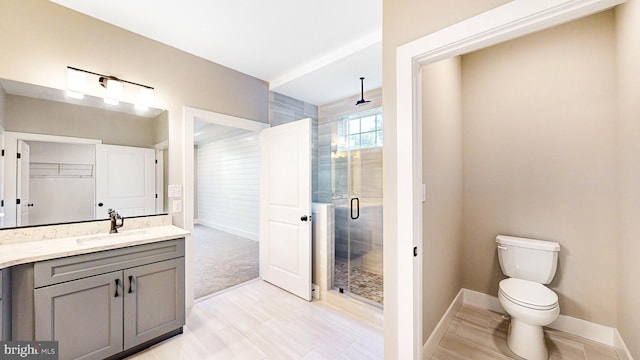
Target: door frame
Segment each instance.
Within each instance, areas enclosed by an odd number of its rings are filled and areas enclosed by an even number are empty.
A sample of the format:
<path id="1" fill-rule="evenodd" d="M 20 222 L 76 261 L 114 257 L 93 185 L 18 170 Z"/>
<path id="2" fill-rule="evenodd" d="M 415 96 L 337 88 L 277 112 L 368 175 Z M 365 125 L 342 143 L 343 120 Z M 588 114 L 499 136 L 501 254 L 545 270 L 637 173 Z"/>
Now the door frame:
<path id="1" fill-rule="evenodd" d="M 400 359 L 421 359 L 423 347 L 422 320 L 423 316 L 422 291 L 422 254 L 429 250 L 423 246 L 422 223 L 422 141 L 421 67 L 451 57 L 461 55 L 574 20 L 605 10 L 625 2 L 627 0 L 541 0 L 537 1 L 513 1 L 398 47 L 396 51 L 396 155 L 395 160 L 397 167 L 394 182 L 397 190 L 395 204 L 397 210 L 395 220 L 385 218 L 385 223 L 392 220 L 396 223 L 385 224 L 384 229 L 396 229 L 394 234 L 385 234 L 386 239 L 396 238 L 397 244 L 395 249 L 385 245 L 385 277 L 398 285 L 394 294 L 385 294 L 385 298 L 395 299 L 395 309 L 385 308 L 385 339 L 393 344 L 385 355 Z M 413 256 L 414 246 L 418 248 L 417 257 Z M 393 256 L 393 262 L 386 259 Z"/>
<path id="2" fill-rule="evenodd" d="M 194 126 L 195 120 L 252 131 L 259 131 L 271 126 L 267 123 L 261 122 L 228 115 L 211 111 L 185 106 L 183 110 L 184 125 L 183 130 L 184 152 L 183 165 L 184 163 L 183 184 L 184 193 L 183 196 L 184 202 L 182 207 L 184 223 L 183 229 L 193 232 L 194 226 L 194 218 L 195 190 L 193 185 L 195 181 L 194 173 L 195 167 L 194 154 Z M 186 242 L 185 250 L 186 278 L 186 306 L 187 314 L 189 314 L 194 302 L 194 272 L 193 243 L 189 236 Z M 171 214 L 172 202 L 177 198 L 168 198 L 169 204 L 166 204 Z M 186 321 L 189 322 L 189 316 Z"/>

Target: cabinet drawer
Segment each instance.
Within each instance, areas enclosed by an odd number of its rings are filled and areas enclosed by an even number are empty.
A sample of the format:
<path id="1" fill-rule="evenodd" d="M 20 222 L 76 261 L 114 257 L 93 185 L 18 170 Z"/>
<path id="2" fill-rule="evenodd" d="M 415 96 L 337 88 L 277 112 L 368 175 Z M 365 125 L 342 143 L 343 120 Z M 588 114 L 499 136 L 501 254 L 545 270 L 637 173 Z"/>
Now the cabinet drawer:
<path id="1" fill-rule="evenodd" d="M 129 268 L 184 256 L 185 252 L 184 243 L 184 238 L 111 250 L 44 261 L 35 263 L 34 268 L 34 284 L 36 288 L 74 280 L 105 273 Z"/>

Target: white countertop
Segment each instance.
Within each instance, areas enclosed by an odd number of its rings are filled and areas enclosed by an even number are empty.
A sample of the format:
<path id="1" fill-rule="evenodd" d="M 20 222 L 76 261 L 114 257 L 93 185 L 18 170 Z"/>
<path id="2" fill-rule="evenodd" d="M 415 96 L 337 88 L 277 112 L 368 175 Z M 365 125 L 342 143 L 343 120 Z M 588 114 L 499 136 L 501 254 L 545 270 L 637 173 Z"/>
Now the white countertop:
<path id="1" fill-rule="evenodd" d="M 168 240 L 188 236 L 190 232 L 173 225 L 165 225 L 120 231 L 114 234 L 103 233 L 33 241 L 25 241 L 0 245 L 0 269 L 11 266 L 45 260 L 83 254 L 132 246 Z"/>

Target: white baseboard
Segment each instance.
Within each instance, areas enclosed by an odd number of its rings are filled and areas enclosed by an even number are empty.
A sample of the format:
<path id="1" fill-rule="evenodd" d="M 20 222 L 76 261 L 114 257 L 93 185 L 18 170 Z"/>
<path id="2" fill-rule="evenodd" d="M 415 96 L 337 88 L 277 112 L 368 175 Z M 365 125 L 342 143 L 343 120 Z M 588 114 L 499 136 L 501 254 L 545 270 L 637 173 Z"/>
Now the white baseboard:
<path id="1" fill-rule="evenodd" d="M 618 355 L 622 359 L 633 360 L 632 356 L 617 329 L 562 314 L 552 323 L 548 327 L 614 347 Z M 463 304 L 471 305 L 488 310 L 503 313 L 505 312 L 499 302 L 498 298 L 494 296 L 463 288 L 453 301 L 449 308 L 440 321 L 423 347 L 423 358 L 432 354 L 443 336 L 458 308 Z"/>
<path id="2" fill-rule="evenodd" d="M 422 353 L 422 359 L 430 359 L 435 352 L 440 341 L 444 336 L 456 313 L 463 304 L 464 302 L 464 297 L 463 293 L 464 289 L 461 289 L 456 296 L 423 346 Z"/>
<path id="3" fill-rule="evenodd" d="M 468 304 L 488 310 L 501 313 L 505 313 L 505 311 L 502 306 L 501 306 L 497 297 L 489 295 L 479 292 L 463 288 L 461 291 L 463 295 L 464 304 Z"/>
<path id="4" fill-rule="evenodd" d="M 219 224 L 212 222 L 206 220 L 198 219 L 198 224 L 206 226 L 215 229 L 219 230 L 251 240 L 258 241 L 259 237 L 258 233 L 254 233 L 234 228 L 229 227 Z"/>
<path id="5" fill-rule="evenodd" d="M 617 355 L 620 360 L 633 360 L 633 356 L 632 356 L 621 335 L 617 329 L 615 329 L 614 336 L 614 347 L 616 351 Z"/>
<path id="6" fill-rule="evenodd" d="M 560 314 L 556 320 L 551 324 L 547 326 L 550 328 L 555 329 L 585 338 L 610 346 L 614 346 L 614 333 L 616 329 L 577 318 Z"/>

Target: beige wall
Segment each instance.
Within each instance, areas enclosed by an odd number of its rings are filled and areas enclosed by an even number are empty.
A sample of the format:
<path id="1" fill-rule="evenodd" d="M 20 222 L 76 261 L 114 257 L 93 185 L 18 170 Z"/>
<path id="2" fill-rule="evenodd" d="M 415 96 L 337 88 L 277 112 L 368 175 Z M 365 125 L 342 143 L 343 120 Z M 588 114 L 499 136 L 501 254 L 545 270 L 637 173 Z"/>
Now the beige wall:
<path id="1" fill-rule="evenodd" d="M 496 253 L 495 235 L 502 234 L 552 240 L 561 243 L 559 267 L 551 286 L 559 296 L 561 313 L 608 326 L 616 326 L 616 130 L 617 120 L 614 15 L 609 11 L 463 56 L 464 220 L 463 265 L 463 287 L 496 296 L 501 275 Z"/>
<path id="2" fill-rule="evenodd" d="M 268 84 L 262 81 L 167 46 L 78 13 L 44 0 L 26 0 L 16 1 L 2 0 L 0 15 L 0 77 L 64 90 L 66 86 L 66 66 L 72 66 L 114 76 L 156 87 L 156 106 L 169 110 L 170 155 L 169 160 L 169 184 L 179 184 L 183 183 L 183 106 L 189 106 L 263 122 L 268 122 Z M 182 213 L 174 217 L 174 221 L 182 223 Z"/>
<path id="3" fill-rule="evenodd" d="M 384 130 L 385 147 L 384 152 L 385 175 L 384 204 L 384 234 L 385 244 L 384 251 L 385 267 L 384 271 L 385 283 L 385 350 L 385 358 L 393 359 L 397 351 L 397 299 L 394 295 L 397 291 L 395 279 L 397 275 L 396 216 L 396 158 L 397 154 L 396 131 L 396 47 L 508 2 L 510 0 L 478 0 L 474 1 L 458 0 L 443 1 L 431 0 L 385 0 L 383 4 L 383 100 L 385 129 Z M 428 305 L 424 307 L 424 313 L 434 311 Z M 449 294 L 442 294 L 446 298 Z M 426 338 L 430 334 L 423 334 Z"/>
<path id="4" fill-rule="evenodd" d="M 618 135 L 619 139 L 619 209 L 618 278 L 618 328 L 634 358 L 640 358 L 640 312 L 637 307 L 640 302 L 640 262 L 638 258 L 640 253 L 640 98 L 640 45 L 640 4 L 637 0 L 629 2 L 616 8 L 617 53 L 618 67 L 619 121 Z"/>
<path id="5" fill-rule="evenodd" d="M 429 305 L 429 311 L 423 311 L 423 332 L 425 339 L 429 336 L 446 310 L 461 288 L 462 280 L 461 248 L 462 244 L 462 170 L 462 115 L 461 108 L 462 96 L 461 65 L 460 56 L 422 67 L 423 121 L 422 126 L 423 158 L 423 180 L 426 186 L 427 201 L 423 205 L 423 245 L 425 249 L 423 256 L 423 303 Z M 438 276 L 429 276 L 429 274 L 438 274 Z"/>
<path id="6" fill-rule="evenodd" d="M 147 118 L 134 115 L 71 104 L 14 95 L 7 95 L 5 131 L 45 134 L 86 138 L 102 140 L 104 144 L 144 147 L 153 147 L 158 141 L 156 135 L 157 131 L 156 125 L 164 119 Z M 167 128 L 166 121 L 163 127 Z"/>

